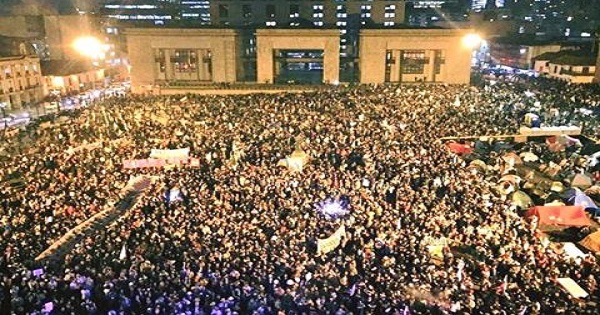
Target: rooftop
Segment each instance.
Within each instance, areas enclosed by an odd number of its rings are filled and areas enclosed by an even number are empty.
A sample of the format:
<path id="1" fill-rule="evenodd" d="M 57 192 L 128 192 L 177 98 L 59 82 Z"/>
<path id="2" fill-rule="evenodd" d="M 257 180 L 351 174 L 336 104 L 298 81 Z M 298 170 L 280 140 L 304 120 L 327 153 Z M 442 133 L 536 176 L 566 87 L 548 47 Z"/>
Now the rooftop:
<path id="1" fill-rule="evenodd" d="M 41 68 L 43 76 L 65 76 L 89 71 L 94 69 L 93 65 L 89 61 L 81 60 L 48 60 L 41 62 Z"/>
<path id="2" fill-rule="evenodd" d="M 596 64 L 596 57 L 588 51 L 574 50 L 562 50 L 557 52 L 546 52 L 534 58 L 537 60 L 546 60 L 552 63 L 556 64 L 578 66 L 592 66 Z"/>

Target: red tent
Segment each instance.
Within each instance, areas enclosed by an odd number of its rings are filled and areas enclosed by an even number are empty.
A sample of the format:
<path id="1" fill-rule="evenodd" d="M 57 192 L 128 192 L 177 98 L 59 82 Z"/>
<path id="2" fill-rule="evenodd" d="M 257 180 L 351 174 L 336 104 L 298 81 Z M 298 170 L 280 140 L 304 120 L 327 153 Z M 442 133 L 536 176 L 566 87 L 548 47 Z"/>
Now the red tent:
<path id="1" fill-rule="evenodd" d="M 529 209 L 528 216 L 537 216 L 539 220 L 539 225 L 550 225 L 573 226 L 589 226 L 590 222 L 585 212 L 583 207 L 579 206 L 537 206 Z"/>
<path id="2" fill-rule="evenodd" d="M 468 154 L 472 153 L 473 151 L 473 149 L 469 146 L 467 145 L 454 142 L 452 142 L 446 144 L 450 151 L 459 155 Z"/>

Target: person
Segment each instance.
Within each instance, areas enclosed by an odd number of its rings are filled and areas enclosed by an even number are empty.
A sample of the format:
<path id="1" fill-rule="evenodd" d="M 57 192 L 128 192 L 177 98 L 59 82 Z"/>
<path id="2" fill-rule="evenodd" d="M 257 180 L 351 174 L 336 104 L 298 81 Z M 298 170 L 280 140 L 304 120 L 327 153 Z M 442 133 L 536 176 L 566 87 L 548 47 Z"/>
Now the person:
<path id="1" fill-rule="evenodd" d="M 519 109 L 532 103 L 515 85 L 500 83 L 484 91 L 457 85 L 362 86 L 297 93 L 237 95 L 187 95 L 185 103 L 179 97 L 130 95 L 110 98 L 67 114 L 68 122 L 41 128 L 34 124 L 27 132 L 33 141 L 3 163 L 1 178 L 19 178 L 24 186 L 13 187 L 3 181 L 0 192 L 3 196 L 1 249 L 14 248 L 8 260 L 3 292 L 11 292 L 10 311 L 17 314 L 69 313 L 80 314 L 402 314 L 406 309 L 413 314 L 516 314 L 527 308 L 531 314 L 594 314 L 598 308 L 590 303 L 575 303 L 554 283 L 557 277 L 573 277 L 591 293 L 584 302 L 598 303 L 598 264 L 590 255 L 577 267 L 546 248 L 531 230 L 531 222 L 517 214 L 507 201 L 494 194 L 495 183 L 488 174 L 475 173 L 437 141 L 444 136 L 515 134 L 520 116 L 514 111 L 503 111 L 498 103 L 520 103 Z M 38 262 L 35 257 L 71 229 L 120 199 L 126 182 L 142 174 L 159 177 L 116 222 L 85 236 L 65 255 Z M 548 89 L 554 93 L 539 95 L 543 110 L 571 108 L 570 120 L 584 120 L 593 126 L 595 117 L 579 115 L 575 109 L 600 104 L 592 86 L 558 89 L 559 83 L 542 80 L 521 82 L 533 91 Z M 200 167 L 122 169 L 123 159 L 146 159 L 151 149 L 171 149 L 190 148 L 190 155 L 201 159 Z M 350 214 L 340 219 L 326 219 L 314 206 L 328 198 L 342 199 Z M 277 163 L 300 147 L 311 159 L 299 172 L 277 167 Z M 317 242 L 330 236 L 343 223 L 347 232 L 337 247 L 327 254 L 316 255 Z M 165 187 L 177 187 L 185 193 L 184 201 L 164 201 Z M 434 259 L 429 252 L 430 244 L 443 244 L 442 259 Z M 41 267 L 45 274 L 36 276 L 30 271 Z M 53 310 L 43 310 L 51 302 Z M 577 104 L 568 102 L 575 95 Z"/>

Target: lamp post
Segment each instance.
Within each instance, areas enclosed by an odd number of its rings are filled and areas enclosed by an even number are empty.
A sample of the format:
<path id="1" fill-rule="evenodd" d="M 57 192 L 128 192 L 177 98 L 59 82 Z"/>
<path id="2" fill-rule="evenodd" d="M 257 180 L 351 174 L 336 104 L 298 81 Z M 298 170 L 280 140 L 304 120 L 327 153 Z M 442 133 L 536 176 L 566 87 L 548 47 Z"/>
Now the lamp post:
<path id="1" fill-rule="evenodd" d="M 73 48 L 81 55 L 91 60 L 94 65 L 98 65 L 98 61 L 106 59 L 106 54 L 109 49 L 108 45 L 104 44 L 98 39 L 94 37 L 90 36 L 85 36 L 79 38 L 75 40 L 73 44 Z M 94 77 L 92 82 L 92 88 L 95 89 L 96 87 L 96 73 L 94 73 Z"/>

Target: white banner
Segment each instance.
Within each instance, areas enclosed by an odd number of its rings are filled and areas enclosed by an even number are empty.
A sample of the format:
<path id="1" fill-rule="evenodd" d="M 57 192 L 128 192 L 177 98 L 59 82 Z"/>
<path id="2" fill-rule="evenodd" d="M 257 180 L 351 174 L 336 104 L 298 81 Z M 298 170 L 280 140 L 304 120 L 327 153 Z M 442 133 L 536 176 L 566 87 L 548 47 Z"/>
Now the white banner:
<path id="1" fill-rule="evenodd" d="M 324 254 L 330 252 L 336 248 L 341 242 L 341 238 L 345 236 L 345 226 L 341 225 L 331 236 L 325 239 L 319 239 L 317 242 L 317 255 Z"/>
<path id="2" fill-rule="evenodd" d="M 149 157 L 152 158 L 169 160 L 167 159 L 188 159 L 189 157 L 189 153 L 190 149 L 188 148 L 182 148 L 184 149 L 164 150 L 156 149 L 152 149 Z"/>

